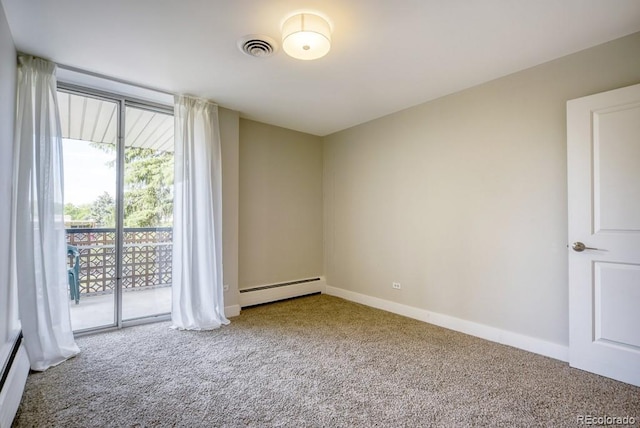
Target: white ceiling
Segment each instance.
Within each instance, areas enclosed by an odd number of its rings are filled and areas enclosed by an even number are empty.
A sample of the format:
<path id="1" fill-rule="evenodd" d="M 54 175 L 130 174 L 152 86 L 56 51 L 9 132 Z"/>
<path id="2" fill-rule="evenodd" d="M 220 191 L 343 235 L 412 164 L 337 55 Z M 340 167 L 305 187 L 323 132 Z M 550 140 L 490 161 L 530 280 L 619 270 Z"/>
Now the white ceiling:
<path id="1" fill-rule="evenodd" d="M 67 65 L 171 92 L 190 94 L 212 99 L 222 106 L 239 111 L 243 117 L 313 134 L 324 135 L 626 35 L 640 30 L 640 0 L 165 0 L 2 0 L 17 49 Z M 252 58 L 241 53 L 236 46 L 237 39 L 248 34 L 265 34 L 279 41 L 281 23 L 290 13 L 301 10 L 316 11 L 329 17 L 334 28 L 332 51 L 325 57 L 315 61 L 298 61 L 280 51 L 270 58 Z"/>

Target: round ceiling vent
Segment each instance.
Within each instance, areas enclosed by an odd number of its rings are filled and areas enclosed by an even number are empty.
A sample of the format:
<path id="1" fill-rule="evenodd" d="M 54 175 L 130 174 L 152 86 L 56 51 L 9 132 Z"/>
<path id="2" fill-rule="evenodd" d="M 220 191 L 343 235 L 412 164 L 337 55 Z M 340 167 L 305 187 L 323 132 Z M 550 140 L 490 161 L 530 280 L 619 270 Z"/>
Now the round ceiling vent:
<path id="1" fill-rule="evenodd" d="M 238 46 L 241 51 L 249 56 L 258 57 L 267 57 L 276 52 L 277 48 L 276 41 L 267 36 L 261 35 L 249 35 L 242 38 L 238 41 Z"/>

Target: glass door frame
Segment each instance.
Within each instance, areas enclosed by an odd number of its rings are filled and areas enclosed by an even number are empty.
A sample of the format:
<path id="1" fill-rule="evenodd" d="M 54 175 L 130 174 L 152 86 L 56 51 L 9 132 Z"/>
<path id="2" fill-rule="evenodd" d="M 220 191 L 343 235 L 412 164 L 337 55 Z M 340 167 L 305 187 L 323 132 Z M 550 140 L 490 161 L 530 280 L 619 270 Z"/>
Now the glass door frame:
<path id="1" fill-rule="evenodd" d="M 155 322 L 170 320 L 171 313 L 151 315 L 122 321 L 123 287 L 124 223 L 124 176 L 126 143 L 125 139 L 126 129 L 126 107 L 136 108 L 166 114 L 174 115 L 174 106 L 144 100 L 134 97 L 104 91 L 64 82 L 58 81 L 57 86 L 58 91 L 80 96 L 116 103 L 118 112 L 117 122 L 116 165 L 115 230 L 115 256 L 116 282 L 114 290 L 114 314 L 113 323 L 74 331 L 74 336 L 79 336 L 92 333 L 119 329 L 130 326 Z"/>

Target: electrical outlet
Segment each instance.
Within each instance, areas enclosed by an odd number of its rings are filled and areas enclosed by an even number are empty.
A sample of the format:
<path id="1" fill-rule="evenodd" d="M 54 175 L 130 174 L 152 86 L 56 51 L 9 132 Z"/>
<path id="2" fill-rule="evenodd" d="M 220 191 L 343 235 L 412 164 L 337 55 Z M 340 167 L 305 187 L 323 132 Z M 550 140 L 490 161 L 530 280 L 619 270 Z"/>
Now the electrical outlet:
<path id="1" fill-rule="evenodd" d="M 392 288 L 395 289 L 401 289 L 401 284 L 398 282 L 393 282 L 392 284 Z"/>
<path id="2" fill-rule="evenodd" d="M 229 290 L 229 286 L 228 284 L 224 284 L 223 287 L 223 289 L 225 292 Z"/>

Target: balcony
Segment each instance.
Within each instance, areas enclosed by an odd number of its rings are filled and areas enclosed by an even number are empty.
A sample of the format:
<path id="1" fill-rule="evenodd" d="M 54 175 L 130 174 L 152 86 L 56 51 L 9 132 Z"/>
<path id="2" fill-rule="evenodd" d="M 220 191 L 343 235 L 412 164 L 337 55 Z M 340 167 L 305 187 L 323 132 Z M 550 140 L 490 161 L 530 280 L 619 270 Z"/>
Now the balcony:
<path id="1" fill-rule="evenodd" d="M 152 227 L 150 228 L 125 228 L 122 260 L 123 268 L 122 282 L 123 290 L 123 320 L 132 319 L 170 312 L 171 303 L 172 227 Z M 67 243 L 76 247 L 79 251 L 80 270 L 79 274 L 80 290 L 80 300 L 78 305 L 71 304 L 72 324 L 74 331 L 114 324 L 114 292 L 116 285 L 116 230 L 111 228 L 71 228 L 66 230 Z"/>

